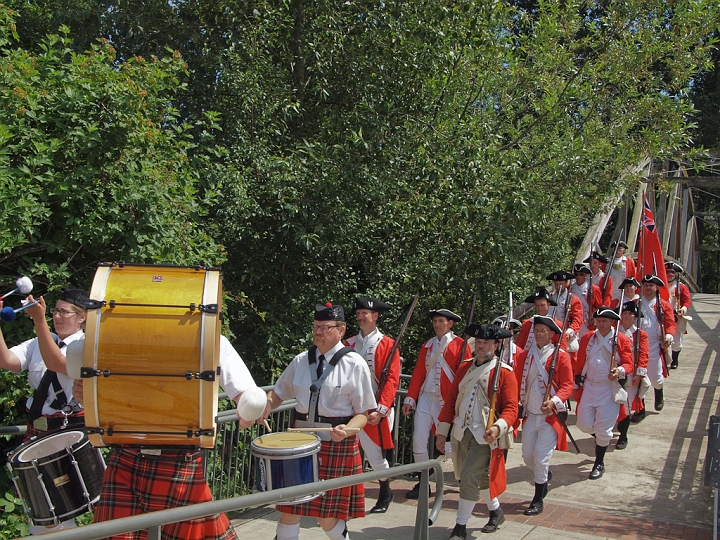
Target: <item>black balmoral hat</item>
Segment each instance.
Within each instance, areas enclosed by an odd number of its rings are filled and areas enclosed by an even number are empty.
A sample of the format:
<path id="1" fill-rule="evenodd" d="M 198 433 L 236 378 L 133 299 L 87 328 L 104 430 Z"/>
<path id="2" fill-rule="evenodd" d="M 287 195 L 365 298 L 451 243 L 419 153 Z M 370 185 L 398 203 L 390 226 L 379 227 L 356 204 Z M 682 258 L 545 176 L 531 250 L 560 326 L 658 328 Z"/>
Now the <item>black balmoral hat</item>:
<path id="1" fill-rule="evenodd" d="M 334 305 L 329 302 L 325 304 L 317 304 L 315 307 L 315 311 L 314 320 L 319 321 L 332 321 L 345 322 L 344 311 L 343 307 L 339 305 Z"/>
<path id="2" fill-rule="evenodd" d="M 70 288 L 66 288 L 61 294 L 58 300 L 64 301 L 72 304 L 83 309 L 83 310 L 87 310 L 87 305 L 86 303 L 89 299 L 89 293 L 83 290 Z"/>

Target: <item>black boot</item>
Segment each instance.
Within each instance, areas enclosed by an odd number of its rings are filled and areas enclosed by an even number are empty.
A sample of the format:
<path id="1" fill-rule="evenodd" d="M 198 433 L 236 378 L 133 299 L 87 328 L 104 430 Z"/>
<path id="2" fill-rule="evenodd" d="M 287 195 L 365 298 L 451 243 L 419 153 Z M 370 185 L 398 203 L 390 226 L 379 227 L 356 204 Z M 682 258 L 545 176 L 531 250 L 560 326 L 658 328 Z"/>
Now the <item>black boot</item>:
<path id="1" fill-rule="evenodd" d="M 379 481 L 380 487 L 378 499 L 375 505 L 368 513 L 372 514 L 375 513 L 385 513 L 388 508 L 390 503 L 393 501 L 394 497 L 393 493 L 390 487 L 390 479 L 382 481 L 384 480 Z"/>
<path id="2" fill-rule="evenodd" d="M 630 417 L 626 417 L 625 419 L 618 423 L 618 429 L 620 433 L 616 447 L 617 450 L 621 450 L 626 448 L 628 443 L 628 439 L 627 434 L 630 423 Z"/>
<path id="3" fill-rule="evenodd" d="M 660 411 L 662 410 L 664 406 L 663 390 L 662 388 L 660 389 L 654 389 L 655 400 L 655 404 L 654 407 L 656 411 Z"/>
<path id="4" fill-rule="evenodd" d="M 670 365 L 670 369 L 677 369 L 678 367 L 678 362 L 680 351 L 672 351 L 672 361 Z"/>
<path id="5" fill-rule="evenodd" d="M 454 528 L 451 533 L 449 540 L 466 540 L 467 535 L 466 530 L 466 525 L 462 525 L 456 524 Z"/>
<path id="6" fill-rule="evenodd" d="M 497 531 L 498 527 L 505 522 L 505 517 L 503 512 L 500 507 L 496 510 L 490 512 L 489 521 L 479 530 L 483 533 L 491 533 Z"/>
<path id="7" fill-rule="evenodd" d="M 595 463 L 589 476 L 589 479 L 594 480 L 598 479 L 602 477 L 604 473 L 604 457 L 607 450 L 607 446 L 600 446 L 596 444 L 595 451 L 596 456 L 595 459 Z"/>
<path id="8" fill-rule="evenodd" d="M 543 501 L 544 497 L 547 493 L 547 482 L 542 484 L 535 483 L 535 494 L 531 502 L 529 507 L 524 511 L 524 515 L 537 515 L 543 512 Z"/>
<path id="9" fill-rule="evenodd" d="M 406 499 L 417 500 L 419 496 L 420 482 L 418 482 L 406 495 Z M 432 496 L 432 492 L 430 487 L 428 484 L 428 496 Z"/>

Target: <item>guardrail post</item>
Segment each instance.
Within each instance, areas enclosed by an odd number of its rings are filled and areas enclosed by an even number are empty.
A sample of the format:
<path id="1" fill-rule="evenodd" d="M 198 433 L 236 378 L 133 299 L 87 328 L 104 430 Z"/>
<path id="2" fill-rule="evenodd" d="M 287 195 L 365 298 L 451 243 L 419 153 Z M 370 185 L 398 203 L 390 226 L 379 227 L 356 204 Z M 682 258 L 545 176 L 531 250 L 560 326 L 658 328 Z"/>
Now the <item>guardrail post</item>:
<path id="1" fill-rule="evenodd" d="M 147 540 L 161 540 L 161 527 L 159 526 L 154 526 L 156 527 L 152 527 L 148 528 Z"/>
<path id="2" fill-rule="evenodd" d="M 429 469 L 423 468 L 420 474 L 420 483 L 417 507 L 414 540 L 428 540 L 429 532 L 428 504 L 429 502 Z"/>

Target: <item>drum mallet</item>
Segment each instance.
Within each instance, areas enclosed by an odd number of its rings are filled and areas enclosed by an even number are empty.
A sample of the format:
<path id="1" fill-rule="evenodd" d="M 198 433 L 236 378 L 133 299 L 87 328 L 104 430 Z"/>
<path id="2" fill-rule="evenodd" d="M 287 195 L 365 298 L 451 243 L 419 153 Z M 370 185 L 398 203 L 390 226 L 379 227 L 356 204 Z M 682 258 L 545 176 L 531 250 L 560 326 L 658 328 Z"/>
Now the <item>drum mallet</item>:
<path id="1" fill-rule="evenodd" d="M 335 429 L 331 427 L 299 427 L 297 428 L 293 427 L 286 430 L 289 432 L 299 432 L 301 433 L 306 432 L 331 432 Z M 343 429 L 346 433 L 352 434 L 357 433 L 362 429 L 355 427 L 347 427 Z"/>
<path id="2" fill-rule="evenodd" d="M 13 321 L 16 317 L 17 313 L 26 309 L 39 303 L 39 299 L 35 301 L 27 304 L 17 309 L 14 309 L 10 307 L 3 307 L 0 311 L 0 321 L 7 323 Z"/>
<path id="3" fill-rule="evenodd" d="M 2 300 L 8 296 L 18 291 L 22 294 L 28 295 L 33 289 L 33 284 L 30 278 L 26 276 L 22 276 L 15 281 L 16 288 L 7 293 L 2 296 L 0 296 L 0 300 Z"/>
<path id="4" fill-rule="evenodd" d="M 247 421 L 256 421 L 264 414 L 267 404 L 267 396 L 265 392 L 258 387 L 253 387 L 243 392 L 237 406 L 237 413 L 240 418 Z M 262 423 L 268 431 L 272 431 L 266 419 L 262 419 Z"/>

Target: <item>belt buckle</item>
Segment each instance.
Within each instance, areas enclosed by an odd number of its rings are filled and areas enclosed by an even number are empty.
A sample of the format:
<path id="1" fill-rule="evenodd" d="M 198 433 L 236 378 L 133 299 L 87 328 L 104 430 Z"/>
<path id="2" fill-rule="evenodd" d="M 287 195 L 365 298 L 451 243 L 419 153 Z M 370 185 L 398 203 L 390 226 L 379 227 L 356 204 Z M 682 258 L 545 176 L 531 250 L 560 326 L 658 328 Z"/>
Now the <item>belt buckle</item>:
<path id="1" fill-rule="evenodd" d="M 47 431 L 48 429 L 48 421 L 47 417 L 43 416 L 41 416 L 33 420 L 33 426 L 36 430 L 41 431 Z"/>
<path id="2" fill-rule="evenodd" d="M 184 456 L 184 461 L 187 463 L 189 463 L 193 461 L 195 456 L 195 454 L 193 453 L 186 453 Z"/>

